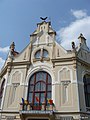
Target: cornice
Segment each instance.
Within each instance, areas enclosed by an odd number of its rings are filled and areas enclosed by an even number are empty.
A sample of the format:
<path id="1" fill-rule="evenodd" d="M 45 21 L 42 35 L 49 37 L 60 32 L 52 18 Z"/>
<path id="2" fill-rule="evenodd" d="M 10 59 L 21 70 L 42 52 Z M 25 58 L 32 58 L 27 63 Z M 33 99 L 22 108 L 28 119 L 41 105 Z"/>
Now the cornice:
<path id="1" fill-rule="evenodd" d="M 66 62 L 77 61 L 74 63 L 78 63 L 78 62 L 82 64 L 83 65 L 90 67 L 90 63 L 88 63 L 88 62 L 81 59 L 77 57 L 71 57 L 67 58 L 63 58 L 51 59 L 52 63 L 54 63 L 54 64 L 58 62 Z"/>
<path id="2" fill-rule="evenodd" d="M 32 62 L 28 61 L 23 61 L 21 62 L 9 62 L 8 61 L 7 66 L 15 66 L 24 65 L 28 65 Z"/>
<path id="3" fill-rule="evenodd" d="M 90 67 L 90 63 L 87 62 L 79 58 L 77 58 L 77 62 L 78 62 L 86 66 Z"/>
<path id="4" fill-rule="evenodd" d="M 53 112 L 56 114 L 63 114 L 61 115 L 66 114 L 85 114 L 86 116 L 86 114 L 90 115 L 90 113 L 86 112 L 70 112 L 72 111 L 68 112 L 63 112 L 57 111 L 59 112 L 55 111 Z"/>
<path id="5" fill-rule="evenodd" d="M 11 69 L 8 67 L 15 66 L 28 65 L 30 65 L 31 62 L 29 61 L 24 61 L 22 62 L 8 62 L 6 66 L 1 70 L 0 77 L 1 77 L 6 73 L 7 69 Z"/>
<path id="6" fill-rule="evenodd" d="M 78 59 L 75 57 L 70 57 L 68 58 L 61 58 L 51 59 L 51 60 L 53 63 L 58 62 L 66 62 L 76 60 Z"/>

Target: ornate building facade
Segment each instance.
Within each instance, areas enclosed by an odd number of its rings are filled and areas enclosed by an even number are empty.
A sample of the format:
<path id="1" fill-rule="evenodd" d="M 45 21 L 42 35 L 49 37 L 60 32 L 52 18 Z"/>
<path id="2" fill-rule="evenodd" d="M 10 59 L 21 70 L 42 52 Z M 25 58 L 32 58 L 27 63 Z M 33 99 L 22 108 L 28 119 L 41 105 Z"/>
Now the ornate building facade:
<path id="1" fill-rule="evenodd" d="M 41 119 L 48 120 L 90 120 L 90 51 L 88 47 L 87 48 L 86 40 L 82 34 L 78 37 L 79 43 L 80 44 L 76 47 L 74 42 L 72 42 L 72 50 L 66 50 L 60 45 L 56 42 L 56 32 L 52 29 L 51 24 L 51 22 L 48 22 L 44 21 L 42 22 L 37 24 L 37 28 L 30 36 L 30 43 L 25 47 L 21 53 L 16 52 L 15 50 L 15 46 L 14 41 L 10 46 L 10 50 L 6 61 L 0 73 L 0 120 L 43 120 Z"/>

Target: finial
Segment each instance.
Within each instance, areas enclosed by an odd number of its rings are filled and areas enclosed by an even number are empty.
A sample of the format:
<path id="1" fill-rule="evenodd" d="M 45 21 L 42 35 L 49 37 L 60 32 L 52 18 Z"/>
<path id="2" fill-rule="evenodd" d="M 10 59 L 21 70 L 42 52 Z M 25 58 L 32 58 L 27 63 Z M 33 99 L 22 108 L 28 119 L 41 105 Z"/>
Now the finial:
<path id="1" fill-rule="evenodd" d="M 82 33 L 81 32 L 79 37 L 78 37 L 80 45 L 81 47 L 82 44 L 86 44 L 86 40 Z"/>
<path id="2" fill-rule="evenodd" d="M 72 42 L 72 49 L 75 49 L 75 44 L 76 43 Z"/>
<path id="3" fill-rule="evenodd" d="M 83 40 L 86 40 L 82 33 L 80 33 L 80 37 L 79 35 L 78 39 L 83 38 L 85 39 Z"/>
<path id="4" fill-rule="evenodd" d="M 41 20 L 45 21 L 48 17 L 42 18 L 44 17 L 40 17 Z"/>
<path id="5" fill-rule="evenodd" d="M 14 51 L 15 47 L 15 43 L 13 41 L 12 44 L 10 46 L 11 51 Z"/>
<path id="6" fill-rule="evenodd" d="M 10 44 L 9 56 L 10 58 L 14 59 L 14 57 L 18 54 L 20 54 L 18 52 L 14 50 L 15 48 L 15 43 L 13 41 L 11 45 Z"/>
<path id="7" fill-rule="evenodd" d="M 80 37 L 83 37 L 83 35 L 84 34 L 80 33 Z"/>

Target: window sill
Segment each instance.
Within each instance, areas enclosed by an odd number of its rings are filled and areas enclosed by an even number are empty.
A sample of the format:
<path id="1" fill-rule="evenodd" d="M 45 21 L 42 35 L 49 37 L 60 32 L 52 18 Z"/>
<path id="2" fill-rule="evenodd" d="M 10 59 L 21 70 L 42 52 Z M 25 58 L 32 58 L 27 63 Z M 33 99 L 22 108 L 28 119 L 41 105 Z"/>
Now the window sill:
<path id="1" fill-rule="evenodd" d="M 50 61 L 50 60 L 49 56 L 48 58 L 35 58 L 34 57 L 33 62 L 42 61 L 40 62 L 45 61 Z"/>

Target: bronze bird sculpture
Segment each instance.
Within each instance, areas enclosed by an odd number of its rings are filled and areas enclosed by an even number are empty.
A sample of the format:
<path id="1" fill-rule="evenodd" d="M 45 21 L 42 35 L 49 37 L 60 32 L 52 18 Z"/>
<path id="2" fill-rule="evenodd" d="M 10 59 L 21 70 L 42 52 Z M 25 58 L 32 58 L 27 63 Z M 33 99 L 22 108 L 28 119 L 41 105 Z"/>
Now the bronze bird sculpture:
<path id="1" fill-rule="evenodd" d="M 44 17 L 40 17 L 41 20 L 45 21 L 47 18 L 48 17 L 42 18 Z"/>

